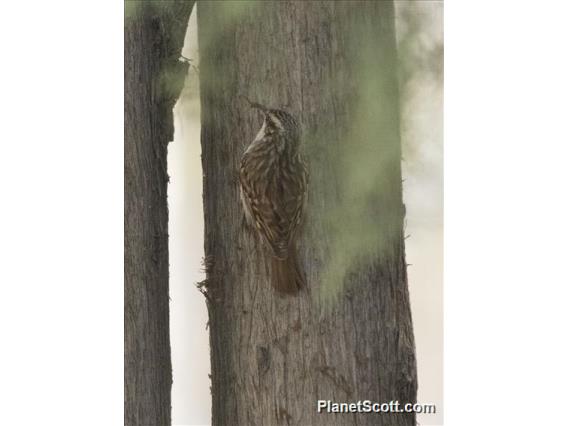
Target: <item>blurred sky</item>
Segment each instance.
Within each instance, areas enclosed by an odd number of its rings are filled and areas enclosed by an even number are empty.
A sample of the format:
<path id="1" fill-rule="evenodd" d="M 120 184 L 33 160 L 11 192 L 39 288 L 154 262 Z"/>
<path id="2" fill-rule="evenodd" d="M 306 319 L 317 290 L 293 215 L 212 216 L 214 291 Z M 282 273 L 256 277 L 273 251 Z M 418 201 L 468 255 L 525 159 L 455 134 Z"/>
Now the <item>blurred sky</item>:
<path id="1" fill-rule="evenodd" d="M 419 425 L 442 424 L 443 313 L 442 298 L 443 234 L 443 7 L 442 1 L 396 1 L 397 34 L 401 64 L 401 90 L 404 197 L 407 210 L 406 249 L 413 320 L 416 342 L 419 381 L 418 402 L 435 403 L 439 412 L 435 415 L 418 415 Z M 168 191 L 170 250 L 170 314 L 173 378 L 172 401 L 172 424 L 177 425 L 209 425 L 211 408 L 209 342 L 205 301 L 194 284 L 204 279 L 201 261 L 203 254 L 203 227 L 199 89 L 197 72 L 191 67 L 185 88 L 174 110 L 175 130 L 174 141 L 169 145 L 168 164 L 170 183 Z M 196 13 L 192 13 L 182 55 L 198 63 Z"/>

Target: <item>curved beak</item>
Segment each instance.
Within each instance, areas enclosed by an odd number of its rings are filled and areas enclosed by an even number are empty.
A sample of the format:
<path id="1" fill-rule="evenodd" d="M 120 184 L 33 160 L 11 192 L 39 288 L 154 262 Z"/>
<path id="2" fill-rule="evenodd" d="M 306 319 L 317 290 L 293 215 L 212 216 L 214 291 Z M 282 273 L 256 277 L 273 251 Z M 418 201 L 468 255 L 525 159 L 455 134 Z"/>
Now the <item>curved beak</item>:
<path id="1" fill-rule="evenodd" d="M 248 103 L 251 108 L 259 109 L 261 111 L 265 114 L 269 113 L 268 112 L 268 108 L 256 102 L 253 102 L 246 97 L 247 96 L 242 95 L 242 96 Z"/>

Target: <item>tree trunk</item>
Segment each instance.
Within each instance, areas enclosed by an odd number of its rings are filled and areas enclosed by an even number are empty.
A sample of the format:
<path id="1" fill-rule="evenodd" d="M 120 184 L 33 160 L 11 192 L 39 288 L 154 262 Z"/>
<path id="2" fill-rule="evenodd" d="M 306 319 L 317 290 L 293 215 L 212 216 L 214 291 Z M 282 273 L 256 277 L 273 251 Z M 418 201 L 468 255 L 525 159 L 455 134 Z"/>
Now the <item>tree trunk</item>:
<path id="1" fill-rule="evenodd" d="M 170 389 L 172 384 L 169 333 L 167 169 L 167 143 L 173 139 L 172 108 L 183 84 L 187 67 L 178 61 L 190 12 L 193 2 L 170 2 L 165 5 L 155 2 L 125 2 L 125 195 L 125 322 L 124 326 L 125 425 L 169 425 L 171 421 Z"/>
<path id="2" fill-rule="evenodd" d="M 210 318 L 213 412 L 213 425 L 415 425 L 415 414 L 330 414 L 317 412 L 317 401 L 354 402 L 365 400 L 382 403 L 397 400 L 402 404 L 416 401 L 416 365 L 404 252 L 400 144 L 393 2 L 199 2 L 198 7 L 202 117 L 202 154 L 204 181 L 206 295 Z M 306 273 L 308 289 L 293 297 L 278 296 L 270 285 L 267 251 L 260 240 L 244 226 L 237 181 L 240 158 L 260 127 L 261 117 L 247 106 L 240 95 L 272 107 L 283 107 L 297 117 L 303 128 L 303 143 L 310 170 L 308 206 L 299 246 L 300 259 Z"/>

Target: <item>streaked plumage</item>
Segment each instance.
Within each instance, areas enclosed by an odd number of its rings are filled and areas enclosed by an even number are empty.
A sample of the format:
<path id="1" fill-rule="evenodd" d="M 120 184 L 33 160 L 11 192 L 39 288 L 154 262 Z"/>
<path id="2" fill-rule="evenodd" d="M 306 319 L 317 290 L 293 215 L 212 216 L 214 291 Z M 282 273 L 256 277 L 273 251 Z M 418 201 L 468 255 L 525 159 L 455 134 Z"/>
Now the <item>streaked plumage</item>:
<path id="1" fill-rule="evenodd" d="M 262 127 L 242 157 L 240 171 L 241 197 L 247 218 L 267 244 L 273 257 L 272 268 L 272 278 L 274 287 L 281 292 L 294 293 L 304 286 L 304 279 L 297 262 L 295 248 L 295 235 L 301 223 L 306 200 L 307 186 L 307 171 L 299 152 L 300 134 L 299 127 L 295 119 L 285 111 L 270 109 L 251 103 L 255 107 L 263 110 L 265 117 Z"/>

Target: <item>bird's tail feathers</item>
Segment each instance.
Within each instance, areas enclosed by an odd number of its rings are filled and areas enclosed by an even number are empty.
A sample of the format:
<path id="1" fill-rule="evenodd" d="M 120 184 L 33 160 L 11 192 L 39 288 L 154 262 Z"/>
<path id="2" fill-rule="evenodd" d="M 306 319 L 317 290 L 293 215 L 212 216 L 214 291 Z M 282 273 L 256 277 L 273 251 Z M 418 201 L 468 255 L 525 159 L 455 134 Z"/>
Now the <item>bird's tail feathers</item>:
<path id="1" fill-rule="evenodd" d="M 287 258 L 283 260 L 272 256 L 272 282 L 274 289 L 280 293 L 292 295 L 297 294 L 301 289 L 305 287 L 305 279 L 299 264 L 295 248 L 293 245 L 289 248 Z"/>

